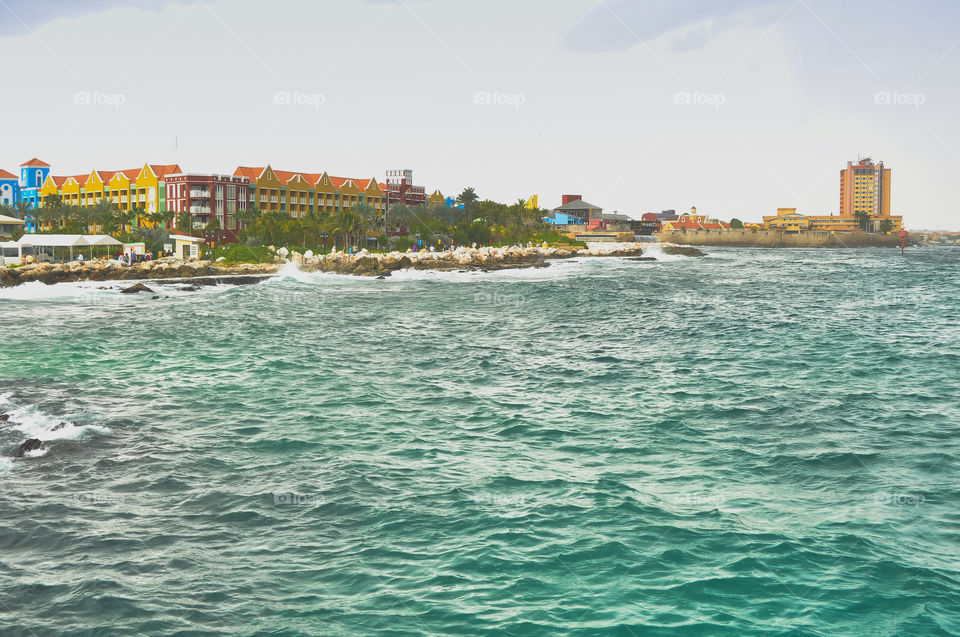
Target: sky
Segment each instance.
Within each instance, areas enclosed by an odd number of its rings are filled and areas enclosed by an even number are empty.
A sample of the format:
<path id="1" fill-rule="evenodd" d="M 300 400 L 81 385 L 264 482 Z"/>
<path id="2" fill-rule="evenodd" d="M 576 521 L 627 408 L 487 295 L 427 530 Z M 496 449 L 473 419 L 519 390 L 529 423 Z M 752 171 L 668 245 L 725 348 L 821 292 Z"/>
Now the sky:
<path id="1" fill-rule="evenodd" d="M 230 173 L 239 165 L 271 165 L 276 169 L 381 179 L 387 169 L 412 168 L 416 183 L 451 196 L 472 185 L 480 196 L 508 203 L 537 194 L 542 208 L 559 205 L 562 194 L 577 194 L 608 211 L 633 215 L 666 209 L 689 210 L 725 219 L 757 220 L 787 206 L 812 215 L 838 212 L 840 169 L 866 155 L 892 168 L 892 210 L 912 229 L 960 229 L 950 193 L 960 159 L 960 3 L 949 0 L 543 0 L 272 0 L 268 3 L 243 0 L 0 0 L 0 59 L 5 61 L 0 106 L 3 126 L 0 167 L 15 173 L 19 164 L 35 156 L 50 163 L 54 174 L 67 175 L 176 162 L 187 172 Z"/>

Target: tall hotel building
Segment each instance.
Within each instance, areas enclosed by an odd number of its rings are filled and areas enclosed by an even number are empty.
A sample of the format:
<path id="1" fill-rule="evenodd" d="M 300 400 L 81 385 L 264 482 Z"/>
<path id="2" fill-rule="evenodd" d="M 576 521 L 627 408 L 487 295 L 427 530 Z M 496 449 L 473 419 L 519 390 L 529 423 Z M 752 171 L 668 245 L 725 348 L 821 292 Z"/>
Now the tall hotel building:
<path id="1" fill-rule="evenodd" d="M 840 217 L 854 217 L 857 212 L 865 212 L 874 218 L 886 218 L 890 216 L 891 170 L 884 167 L 883 162 L 876 163 L 870 158 L 864 158 L 855 163 L 849 161 L 846 168 L 841 170 Z"/>

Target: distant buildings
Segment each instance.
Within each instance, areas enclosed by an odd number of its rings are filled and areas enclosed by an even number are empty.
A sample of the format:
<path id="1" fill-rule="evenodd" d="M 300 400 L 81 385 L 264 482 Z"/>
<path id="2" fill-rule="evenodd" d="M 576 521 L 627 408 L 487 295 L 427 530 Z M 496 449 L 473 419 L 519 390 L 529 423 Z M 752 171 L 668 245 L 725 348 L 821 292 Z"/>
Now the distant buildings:
<path id="1" fill-rule="evenodd" d="M 247 209 L 249 198 L 249 179 L 242 176 L 229 175 L 176 173 L 165 177 L 165 184 L 167 209 L 174 212 L 174 224 L 179 214 L 186 213 L 192 215 L 194 224 L 204 228 L 215 218 L 220 228 L 221 241 L 236 242 L 239 226 L 238 213 Z"/>
<path id="2" fill-rule="evenodd" d="M 17 176 L 5 170 L 0 169 L 0 204 L 14 206 L 20 201 L 19 181 Z"/>
<path id="3" fill-rule="evenodd" d="M 797 208 L 778 208 L 776 215 L 764 216 L 764 228 L 789 232 L 810 231 L 850 232 L 858 230 L 874 232 L 894 232 L 902 229 L 902 216 L 891 216 L 891 169 L 885 168 L 883 162 L 875 163 L 870 157 L 853 162 L 847 162 L 847 167 L 841 170 L 840 197 L 840 215 L 805 215 L 797 213 Z"/>
<path id="4" fill-rule="evenodd" d="M 386 181 L 383 185 L 387 200 L 387 207 L 396 203 L 401 203 L 408 206 L 427 205 L 427 199 L 425 188 L 413 184 L 413 171 L 409 169 L 386 170 Z"/>
<path id="5" fill-rule="evenodd" d="M 876 165 L 871 158 L 864 158 L 855 163 L 847 161 L 847 167 L 841 170 L 840 197 L 840 217 L 855 217 L 857 212 L 865 213 L 873 217 L 890 217 L 891 169 L 886 169 L 882 161 Z"/>

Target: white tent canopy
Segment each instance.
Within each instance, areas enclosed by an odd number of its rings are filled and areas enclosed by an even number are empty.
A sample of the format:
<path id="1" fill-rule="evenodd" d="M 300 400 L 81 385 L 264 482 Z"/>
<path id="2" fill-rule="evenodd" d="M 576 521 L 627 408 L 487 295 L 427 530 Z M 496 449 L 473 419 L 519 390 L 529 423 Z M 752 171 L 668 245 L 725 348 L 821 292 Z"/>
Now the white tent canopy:
<path id="1" fill-rule="evenodd" d="M 42 250 L 46 248 L 68 248 L 72 260 L 75 249 L 79 249 L 96 247 L 119 246 L 123 244 L 117 240 L 107 235 L 52 234 L 25 234 L 16 242 L 21 245 L 27 245 Z"/>
<path id="2" fill-rule="evenodd" d="M 91 245 L 83 235 L 55 234 L 25 234 L 16 243 L 41 247 L 87 247 Z"/>
<path id="3" fill-rule="evenodd" d="M 83 235 L 83 238 L 92 246 L 119 246 L 123 245 L 121 242 L 107 235 Z"/>

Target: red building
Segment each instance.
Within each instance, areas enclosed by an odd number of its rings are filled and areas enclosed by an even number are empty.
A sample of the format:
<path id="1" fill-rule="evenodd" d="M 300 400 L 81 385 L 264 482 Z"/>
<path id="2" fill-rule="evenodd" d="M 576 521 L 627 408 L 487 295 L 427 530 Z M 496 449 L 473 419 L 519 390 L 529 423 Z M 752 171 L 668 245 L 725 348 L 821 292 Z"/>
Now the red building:
<path id="1" fill-rule="evenodd" d="M 386 174 L 386 183 L 380 185 L 381 190 L 385 193 L 388 212 L 390 204 L 401 203 L 409 206 L 426 205 L 427 199 L 424 187 L 413 185 L 412 170 L 408 169 L 388 170 Z"/>
<path id="2" fill-rule="evenodd" d="M 193 226 L 195 230 L 201 230 L 207 226 L 213 218 L 217 219 L 220 229 L 216 234 L 216 240 L 223 242 L 236 242 L 239 228 L 237 212 L 247 209 L 249 198 L 249 181 L 248 177 L 207 174 L 180 174 L 165 176 L 167 209 L 176 213 L 174 225 L 182 212 L 189 212 L 193 217 Z"/>

